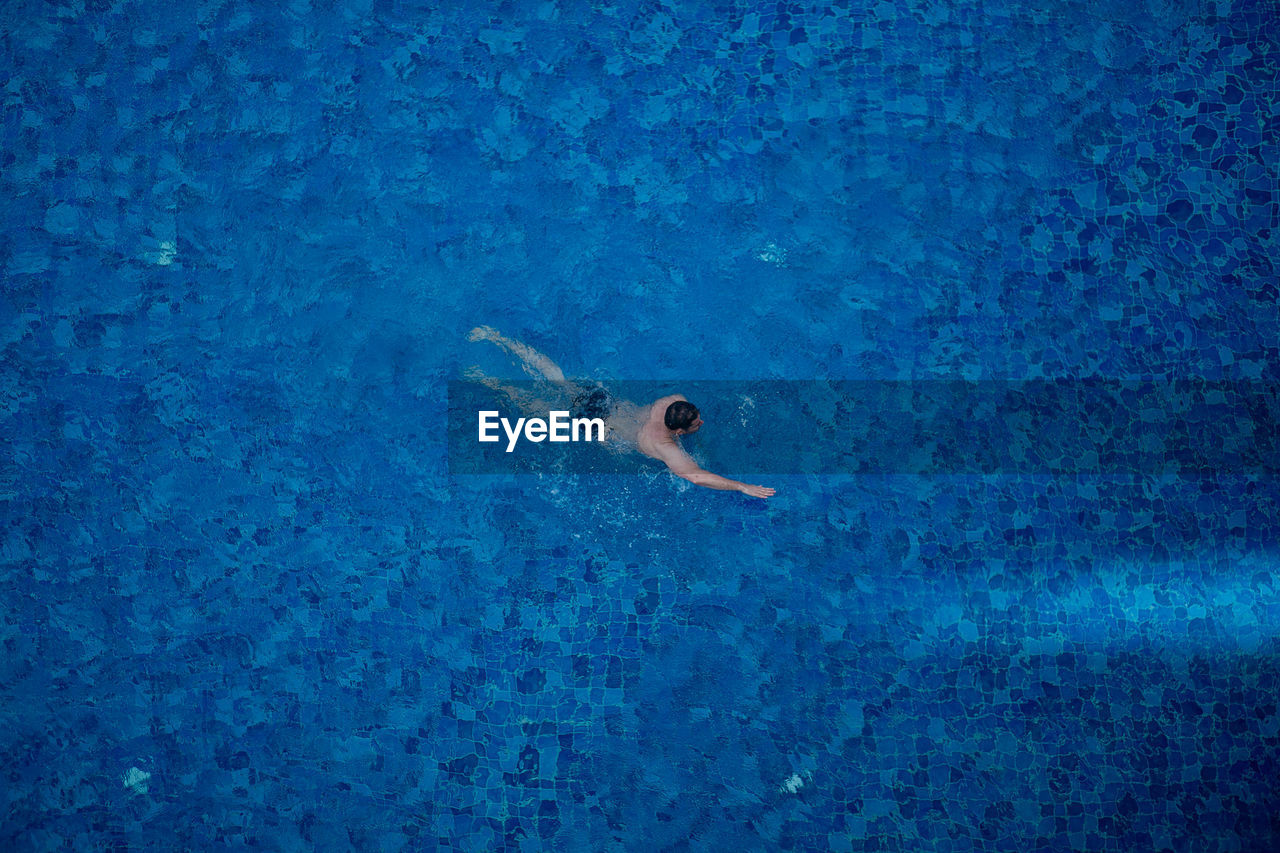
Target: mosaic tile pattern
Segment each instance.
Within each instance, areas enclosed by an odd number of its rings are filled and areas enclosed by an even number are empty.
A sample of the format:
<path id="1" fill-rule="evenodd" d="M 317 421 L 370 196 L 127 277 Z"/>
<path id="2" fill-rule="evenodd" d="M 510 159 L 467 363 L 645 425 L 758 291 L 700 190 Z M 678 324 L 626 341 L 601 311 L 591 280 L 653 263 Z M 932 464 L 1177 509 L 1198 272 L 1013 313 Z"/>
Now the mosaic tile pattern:
<path id="1" fill-rule="evenodd" d="M 523 480 L 447 476 L 443 388 L 469 364 L 515 375 L 507 361 L 464 340 L 470 326 L 489 322 L 550 352 L 571 372 L 603 379 L 1187 377 L 1277 381 L 1278 12 L 1267 3 L 1020 7 L 1003 3 L 771 5 L 533 2 L 441 9 L 402 3 L 10 3 L 4 9 L 0 238 L 0 724 L 0 846 L 17 850 L 1170 850 L 1269 850 L 1280 846 L 1276 483 L 1265 477 L 779 477 L 769 505 L 693 491 L 663 474 Z"/>

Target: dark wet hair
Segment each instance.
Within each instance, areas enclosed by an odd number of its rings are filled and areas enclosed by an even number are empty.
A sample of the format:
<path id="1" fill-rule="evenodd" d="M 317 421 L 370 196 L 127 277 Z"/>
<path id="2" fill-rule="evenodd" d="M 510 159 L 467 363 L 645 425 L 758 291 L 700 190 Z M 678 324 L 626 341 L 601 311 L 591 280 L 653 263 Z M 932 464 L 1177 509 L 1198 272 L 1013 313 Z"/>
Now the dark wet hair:
<path id="1" fill-rule="evenodd" d="M 686 401 L 675 401 L 667 407 L 664 418 L 665 427 L 674 430 L 689 428 L 699 417 L 699 410 L 692 404 Z"/>

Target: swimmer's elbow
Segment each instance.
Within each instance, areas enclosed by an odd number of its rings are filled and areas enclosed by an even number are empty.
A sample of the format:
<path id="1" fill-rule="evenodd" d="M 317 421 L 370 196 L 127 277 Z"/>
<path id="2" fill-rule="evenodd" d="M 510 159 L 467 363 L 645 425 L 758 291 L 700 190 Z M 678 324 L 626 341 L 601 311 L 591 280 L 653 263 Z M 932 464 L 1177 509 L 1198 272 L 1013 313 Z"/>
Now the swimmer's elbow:
<path id="1" fill-rule="evenodd" d="M 696 485 L 705 485 L 711 475 L 704 470 L 695 468 L 696 469 L 673 469 L 674 474 Z"/>

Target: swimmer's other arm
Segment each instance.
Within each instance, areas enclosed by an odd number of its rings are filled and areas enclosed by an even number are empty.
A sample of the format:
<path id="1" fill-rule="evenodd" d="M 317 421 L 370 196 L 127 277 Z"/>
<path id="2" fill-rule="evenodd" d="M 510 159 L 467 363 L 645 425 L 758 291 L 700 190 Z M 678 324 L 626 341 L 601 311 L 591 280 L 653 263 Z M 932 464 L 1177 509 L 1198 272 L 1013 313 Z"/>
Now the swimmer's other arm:
<path id="1" fill-rule="evenodd" d="M 673 444 L 658 449 L 657 457 L 666 464 L 672 473 L 699 486 L 717 490 L 730 491 L 737 491 L 749 496 L 760 498 L 767 498 L 775 494 L 776 490 L 772 488 L 748 484 L 726 478 L 701 469 L 683 450 Z"/>

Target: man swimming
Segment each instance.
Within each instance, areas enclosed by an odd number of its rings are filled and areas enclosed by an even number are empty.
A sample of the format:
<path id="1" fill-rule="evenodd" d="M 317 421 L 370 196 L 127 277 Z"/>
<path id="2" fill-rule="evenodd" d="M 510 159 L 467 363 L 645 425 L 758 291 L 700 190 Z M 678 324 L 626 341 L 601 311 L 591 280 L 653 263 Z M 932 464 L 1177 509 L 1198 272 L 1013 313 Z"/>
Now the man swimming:
<path id="1" fill-rule="evenodd" d="M 717 490 L 736 491 L 752 497 L 767 498 L 775 494 L 776 489 L 739 482 L 703 470 L 677 441 L 677 437 L 697 432 L 704 423 L 697 408 L 681 395 L 669 395 L 644 406 L 615 399 L 601 387 L 585 388 L 566 379 L 563 372 L 551 359 L 522 343 L 508 339 L 490 327 L 478 326 L 467 337 L 472 341 L 488 341 L 505 349 L 520 360 L 527 372 L 538 375 L 558 386 L 572 397 L 574 416 L 603 417 L 612 437 L 634 446 L 647 456 L 663 462 L 673 474 L 699 486 Z M 469 377 L 504 392 L 518 402 L 524 395 L 474 370 L 467 373 Z"/>
<path id="2" fill-rule="evenodd" d="M 718 490 L 737 491 L 753 497 L 767 498 L 775 494 L 775 489 L 736 481 L 708 472 L 701 468 L 677 442 L 676 437 L 697 432 L 704 423 L 697 408 L 681 395 L 671 395 L 655 401 L 649 408 L 649 416 L 638 432 L 637 445 L 643 454 L 664 462 L 672 473 L 697 485 Z"/>

